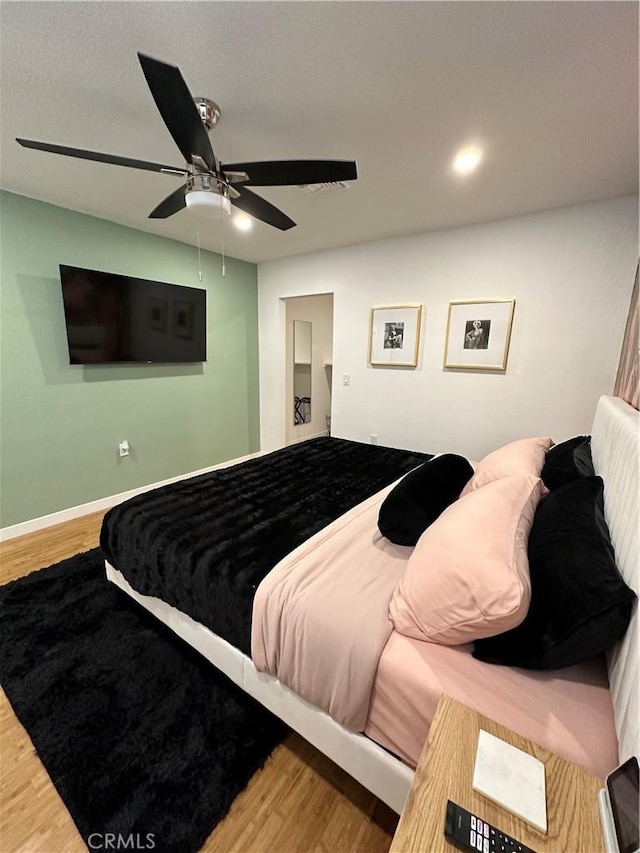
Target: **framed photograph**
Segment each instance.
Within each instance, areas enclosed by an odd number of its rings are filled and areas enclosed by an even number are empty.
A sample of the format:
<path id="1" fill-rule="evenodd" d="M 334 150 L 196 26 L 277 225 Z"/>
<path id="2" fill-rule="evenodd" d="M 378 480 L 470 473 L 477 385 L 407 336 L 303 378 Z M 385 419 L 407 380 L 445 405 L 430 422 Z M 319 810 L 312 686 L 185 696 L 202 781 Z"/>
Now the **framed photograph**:
<path id="1" fill-rule="evenodd" d="M 191 340 L 193 339 L 194 323 L 194 304 L 189 301 L 177 301 L 173 303 L 173 332 L 175 336 Z"/>
<path id="2" fill-rule="evenodd" d="M 168 300 L 151 297 L 147 299 L 148 305 L 148 322 L 149 328 L 162 332 L 167 331 L 168 311 Z"/>
<path id="3" fill-rule="evenodd" d="M 483 300 L 457 301 L 449 304 L 444 360 L 444 368 L 471 370 L 475 369 L 503 371 L 506 369 L 515 303 L 515 299 L 487 299 Z"/>
<path id="4" fill-rule="evenodd" d="M 370 343 L 369 350 L 369 363 L 373 366 L 400 367 L 417 367 L 421 326 L 422 304 L 407 304 L 405 305 L 380 306 L 371 309 Z"/>

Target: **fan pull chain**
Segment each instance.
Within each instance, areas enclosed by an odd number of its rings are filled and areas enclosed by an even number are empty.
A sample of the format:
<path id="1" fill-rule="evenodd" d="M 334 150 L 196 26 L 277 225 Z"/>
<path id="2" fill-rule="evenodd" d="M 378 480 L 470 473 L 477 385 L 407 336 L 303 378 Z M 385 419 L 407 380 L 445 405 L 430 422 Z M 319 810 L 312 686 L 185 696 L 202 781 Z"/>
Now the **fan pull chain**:
<path id="1" fill-rule="evenodd" d="M 221 222 L 222 244 L 222 277 L 226 277 L 225 258 L 225 228 L 224 215 L 221 209 Z"/>
<path id="2" fill-rule="evenodd" d="M 197 242 L 198 264 L 198 276 L 199 282 L 202 282 L 203 280 L 201 265 L 200 237 L 199 230 L 197 228 Z"/>

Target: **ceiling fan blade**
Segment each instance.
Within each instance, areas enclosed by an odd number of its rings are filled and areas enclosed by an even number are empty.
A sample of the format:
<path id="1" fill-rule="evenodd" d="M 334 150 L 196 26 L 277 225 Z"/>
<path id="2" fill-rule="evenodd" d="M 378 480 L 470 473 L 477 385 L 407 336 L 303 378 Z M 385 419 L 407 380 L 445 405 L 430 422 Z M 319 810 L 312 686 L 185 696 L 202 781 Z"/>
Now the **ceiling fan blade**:
<path id="1" fill-rule="evenodd" d="M 87 160 L 157 172 L 165 172 L 173 174 L 186 175 L 185 169 L 139 160 L 107 154 L 62 146 L 20 138 L 16 138 L 17 143 L 24 147 Z"/>
<path id="2" fill-rule="evenodd" d="M 267 186 L 305 185 L 309 184 L 353 180 L 357 179 L 357 170 L 355 161 L 331 160 L 289 160 L 223 164 L 221 167 L 224 172 L 246 172 L 249 180 L 244 185 Z"/>
<path id="3" fill-rule="evenodd" d="M 241 185 L 235 185 L 234 188 L 240 195 L 236 198 L 231 198 L 231 203 L 248 214 L 280 230 L 285 231 L 295 226 L 297 224 L 285 214 L 269 202 L 247 189 Z"/>
<path id="4" fill-rule="evenodd" d="M 209 137 L 201 119 L 199 111 L 188 88 L 179 68 L 141 53 L 138 53 L 143 72 L 160 113 L 171 135 L 187 162 L 191 164 L 194 155 L 200 157 L 211 171 L 216 171 L 216 161 Z"/>
<path id="5" fill-rule="evenodd" d="M 178 212 L 186 206 L 185 197 L 186 185 L 185 183 L 168 196 L 150 213 L 148 218 L 167 218 Z"/>

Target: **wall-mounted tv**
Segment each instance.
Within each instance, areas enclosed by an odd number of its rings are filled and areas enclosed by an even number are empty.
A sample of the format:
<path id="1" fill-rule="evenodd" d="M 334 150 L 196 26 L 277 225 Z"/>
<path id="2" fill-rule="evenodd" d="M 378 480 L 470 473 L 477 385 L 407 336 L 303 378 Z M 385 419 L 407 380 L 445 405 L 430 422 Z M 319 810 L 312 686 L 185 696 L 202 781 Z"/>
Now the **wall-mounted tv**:
<path id="1" fill-rule="evenodd" d="M 191 363 L 206 361 L 206 290 L 153 281 L 117 274 L 86 269 L 60 264 L 60 273 L 70 364 Z"/>

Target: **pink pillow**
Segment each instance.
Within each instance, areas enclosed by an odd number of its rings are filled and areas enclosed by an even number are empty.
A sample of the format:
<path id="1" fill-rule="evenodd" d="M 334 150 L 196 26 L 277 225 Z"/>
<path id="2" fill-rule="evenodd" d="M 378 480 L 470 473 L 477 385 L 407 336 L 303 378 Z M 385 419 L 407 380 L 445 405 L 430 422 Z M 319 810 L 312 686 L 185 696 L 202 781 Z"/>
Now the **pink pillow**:
<path id="1" fill-rule="evenodd" d="M 539 478 L 528 476 L 513 476 L 494 481 L 451 504 L 419 539 L 390 603 L 390 616 L 396 630 L 410 637 L 450 645 L 456 645 L 502 633 L 519 625 L 527 614 L 531 596 L 527 543 L 537 504 L 547 491 Z"/>
<path id="2" fill-rule="evenodd" d="M 532 475 L 539 478 L 542 470 L 547 452 L 554 443 L 550 437 L 539 437 L 517 440 L 501 447 L 484 457 L 476 467 L 475 472 L 462 491 L 460 497 L 467 495 L 472 491 L 500 478 L 518 475 Z"/>

